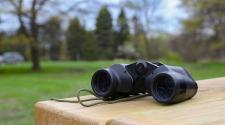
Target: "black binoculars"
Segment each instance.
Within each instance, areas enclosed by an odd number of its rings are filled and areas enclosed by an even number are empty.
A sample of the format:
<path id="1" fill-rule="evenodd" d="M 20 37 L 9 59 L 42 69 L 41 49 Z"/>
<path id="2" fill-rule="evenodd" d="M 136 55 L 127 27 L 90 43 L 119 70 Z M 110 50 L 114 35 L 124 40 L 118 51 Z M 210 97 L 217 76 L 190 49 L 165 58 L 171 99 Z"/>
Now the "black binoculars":
<path id="1" fill-rule="evenodd" d="M 171 66 L 162 64 L 158 62 L 154 63 L 146 61 L 138 61 L 131 64 L 115 64 L 110 67 L 111 68 L 101 69 L 95 72 L 92 78 L 91 85 L 94 92 L 96 96 L 101 97 L 108 99 L 114 99 L 120 97 L 124 97 L 132 95 L 137 95 L 142 93 L 151 95 L 156 100 L 161 103 L 166 104 L 171 104 L 180 102 L 184 101 L 193 97 L 197 92 L 198 87 L 196 82 L 188 72 L 187 70 L 181 67 Z"/>

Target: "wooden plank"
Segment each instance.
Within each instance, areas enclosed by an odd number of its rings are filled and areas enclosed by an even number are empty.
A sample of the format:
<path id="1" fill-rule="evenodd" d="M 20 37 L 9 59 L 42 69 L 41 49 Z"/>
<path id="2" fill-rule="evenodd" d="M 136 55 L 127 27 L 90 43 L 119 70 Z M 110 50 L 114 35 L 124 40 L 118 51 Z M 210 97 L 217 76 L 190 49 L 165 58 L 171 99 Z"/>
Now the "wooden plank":
<path id="1" fill-rule="evenodd" d="M 147 124 L 158 125 L 169 125 L 167 124 L 175 125 L 188 124 L 186 125 L 195 124 L 205 124 L 203 125 L 212 124 L 225 124 L 225 77 L 221 78 L 218 78 L 198 81 L 199 90 L 196 96 L 190 100 L 177 104 L 168 106 L 162 105 L 154 101 L 152 97 L 148 97 L 140 99 L 133 101 L 125 102 L 114 104 L 105 104 L 92 107 L 83 107 L 78 104 L 65 103 L 52 101 L 43 101 L 39 102 L 35 105 L 36 111 L 36 115 L 35 117 L 37 125 L 79 125 L 77 124 L 86 125 L 105 125 L 103 124 L 112 125 L 143 125 Z M 86 96 L 83 98 L 90 98 L 90 96 Z"/>

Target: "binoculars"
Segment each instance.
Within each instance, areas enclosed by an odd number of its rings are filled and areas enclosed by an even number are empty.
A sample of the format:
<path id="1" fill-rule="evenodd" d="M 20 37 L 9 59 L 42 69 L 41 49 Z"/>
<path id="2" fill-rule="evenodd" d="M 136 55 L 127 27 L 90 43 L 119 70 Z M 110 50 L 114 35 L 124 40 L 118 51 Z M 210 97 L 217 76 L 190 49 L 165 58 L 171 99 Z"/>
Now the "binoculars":
<path id="1" fill-rule="evenodd" d="M 145 94 L 149 94 L 157 101 L 164 104 L 171 104 L 180 102 L 184 101 L 193 97 L 197 92 L 198 87 L 196 82 L 188 72 L 187 70 L 181 67 L 171 66 L 162 64 L 158 62 L 154 63 L 146 61 L 138 61 L 131 64 L 115 64 L 108 68 L 99 70 L 94 73 L 91 83 L 92 89 L 96 96 L 101 97 L 105 99 L 112 100 L 116 98 L 123 97 L 127 97 L 132 95 Z"/>

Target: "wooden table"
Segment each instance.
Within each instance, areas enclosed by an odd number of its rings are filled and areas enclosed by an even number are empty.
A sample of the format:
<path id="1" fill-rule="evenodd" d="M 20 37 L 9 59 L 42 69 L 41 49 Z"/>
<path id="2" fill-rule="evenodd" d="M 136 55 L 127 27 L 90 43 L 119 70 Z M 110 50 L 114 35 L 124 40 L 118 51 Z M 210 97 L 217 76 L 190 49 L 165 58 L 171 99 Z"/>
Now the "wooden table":
<path id="1" fill-rule="evenodd" d="M 223 78 L 219 78 L 204 80 L 197 81 L 199 88 L 197 95 L 190 100 L 177 104 L 168 106 L 162 105 L 158 103 L 151 97 L 142 98 L 134 101 L 125 102 L 114 104 L 104 104 L 91 107 L 84 107 L 78 104 L 65 103 L 52 101 L 43 101 L 39 102 L 35 105 L 36 113 L 35 119 L 37 125 L 102 125 L 165 125 L 214 125 L 212 124 L 221 125 L 225 125 L 225 77 L 221 77 Z M 86 96 L 83 98 L 88 98 L 91 96 Z"/>

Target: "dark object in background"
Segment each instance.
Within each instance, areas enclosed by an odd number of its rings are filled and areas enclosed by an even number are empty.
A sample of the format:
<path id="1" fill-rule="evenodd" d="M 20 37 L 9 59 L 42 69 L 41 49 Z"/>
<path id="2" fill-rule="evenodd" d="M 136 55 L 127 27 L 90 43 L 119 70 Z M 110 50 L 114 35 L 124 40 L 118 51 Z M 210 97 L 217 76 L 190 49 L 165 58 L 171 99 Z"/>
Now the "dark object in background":
<path id="1" fill-rule="evenodd" d="M 188 72 L 184 68 L 180 67 L 170 66 L 159 63 L 153 63 L 145 61 L 140 61 L 130 64 L 113 64 L 110 68 L 104 69 L 99 70 L 94 73 L 91 84 L 94 92 L 98 97 L 102 97 L 109 100 L 122 97 L 126 97 L 130 95 L 137 95 L 141 93 L 148 93 L 153 96 L 154 99 L 161 103 L 168 104 L 176 103 L 192 98 L 196 94 L 198 87 L 195 81 Z"/>

